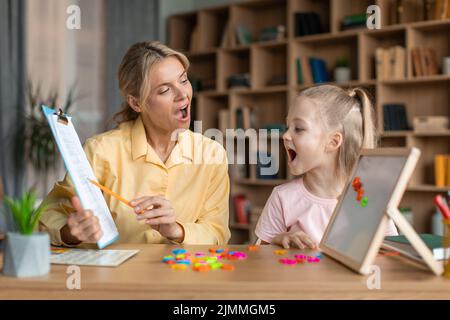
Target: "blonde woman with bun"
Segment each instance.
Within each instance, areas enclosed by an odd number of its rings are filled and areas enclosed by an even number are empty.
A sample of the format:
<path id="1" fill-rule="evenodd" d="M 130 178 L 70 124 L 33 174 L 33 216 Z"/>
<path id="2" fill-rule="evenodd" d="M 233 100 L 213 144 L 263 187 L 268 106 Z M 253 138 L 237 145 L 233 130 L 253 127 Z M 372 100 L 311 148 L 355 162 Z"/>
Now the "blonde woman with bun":
<path id="1" fill-rule="evenodd" d="M 117 128 L 88 139 L 83 148 L 100 184 L 130 200 L 133 208 L 128 207 L 109 195 L 104 196 L 118 229 L 121 243 L 164 243 L 225 245 L 231 236 L 228 226 L 229 182 L 226 153 L 221 144 L 189 130 L 191 104 L 193 92 L 188 76 L 189 61 L 184 55 L 158 42 L 140 42 L 131 46 L 123 58 L 118 71 L 118 81 L 123 100 L 123 108 L 114 117 L 118 124 Z M 48 232 L 54 245 L 77 246 L 97 242 L 102 236 L 101 227 L 91 208 L 83 208 L 75 194 L 70 178 L 66 175 L 63 181 L 57 182 L 46 199 L 50 205 L 40 218 L 40 229 Z"/>

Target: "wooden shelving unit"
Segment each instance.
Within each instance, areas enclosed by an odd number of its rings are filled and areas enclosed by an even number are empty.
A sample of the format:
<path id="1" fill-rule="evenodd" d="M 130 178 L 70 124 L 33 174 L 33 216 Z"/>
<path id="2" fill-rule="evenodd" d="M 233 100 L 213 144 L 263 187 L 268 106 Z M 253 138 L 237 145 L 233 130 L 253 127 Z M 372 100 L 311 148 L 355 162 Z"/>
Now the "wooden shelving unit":
<path id="1" fill-rule="evenodd" d="M 450 153 L 450 131 L 419 133 L 412 131 L 383 131 L 383 103 L 402 103 L 406 104 L 408 121 L 412 123 L 413 116 L 436 115 L 450 116 L 450 77 L 442 75 L 423 77 L 413 77 L 410 49 L 419 45 L 434 47 L 439 62 L 445 56 L 450 56 L 450 19 L 419 21 L 390 25 L 388 12 L 391 0 L 253 0 L 235 4 L 175 15 L 169 18 L 169 46 L 186 53 L 192 64 L 190 75 L 200 79 L 214 79 L 215 87 L 194 93 L 194 120 L 202 120 L 202 130 L 218 127 L 218 115 L 221 110 L 230 110 L 232 128 L 235 124 L 235 112 L 238 107 L 244 105 L 252 107 L 256 114 L 259 128 L 271 123 L 284 123 L 289 103 L 296 94 L 307 86 L 297 84 L 296 61 L 299 55 L 321 57 L 326 63 L 328 68 L 332 67 L 340 55 L 348 58 L 351 70 L 351 81 L 340 85 L 344 87 L 363 86 L 371 92 L 375 100 L 377 126 L 381 135 L 381 146 L 399 146 L 418 147 L 422 152 L 422 157 L 400 205 L 412 208 L 414 215 L 414 228 L 420 232 L 430 232 L 430 217 L 435 212 L 432 199 L 436 193 L 445 193 L 448 188 L 434 187 L 433 156 L 438 153 Z M 284 183 L 291 178 L 288 172 L 283 145 L 280 140 L 280 170 L 277 179 L 266 180 L 256 179 L 256 165 L 251 165 L 248 178 L 236 178 L 236 165 L 230 165 L 232 195 L 244 193 L 252 204 L 252 213 L 249 225 L 237 224 L 234 219 L 233 201 L 230 202 L 230 224 L 232 231 L 232 243 L 241 243 L 254 240 L 253 230 L 258 216 L 274 186 Z M 406 78 L 399 80 L 376 80 L 374 58 L 375 48 L 389 46 L 400 45 L 406 48 Z M 222 36 L 228 25 L 230 36 L 236 40 L 235 28 L 239 25 L 245 25 L 255 36 L 262 28 L 280 24 L 286 26 L 286 37 L 281 41 L 256 42 L 246 45 L 221 47 Z M 382 28 L 378 30 L 360 29 L 340 31 L 340 22 L 343 17 L 350 14 L 364 13 L 373 1 L 382 8 Z M 300 37 L 294 37 L 294 14 L 298 11 L 313 11 L 319 15 L 324 33 Z M 250 73 L 251 88 L 228 88 L 227 78 L 236 73 Z M 286 74 L 286 84 L 269 86 L 268 82 L 275 74 Z M 196 46 L 193 51 L 190 45 L 191 33 L 197 32 Z"/>

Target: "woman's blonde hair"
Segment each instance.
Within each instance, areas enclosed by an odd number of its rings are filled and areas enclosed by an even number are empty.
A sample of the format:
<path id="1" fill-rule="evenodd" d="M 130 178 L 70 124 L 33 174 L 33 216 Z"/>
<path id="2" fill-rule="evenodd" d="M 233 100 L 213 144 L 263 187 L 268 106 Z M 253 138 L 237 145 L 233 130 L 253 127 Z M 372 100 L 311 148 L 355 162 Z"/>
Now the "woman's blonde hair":
<path id="1" fill-rule="evenodd" d="M 114 115 L 112 119 L 119 124 L 123 122 L 136 119 L 139 114 L 133 110 L 127 101 L 128 94 L 134 97 L 143 105 L 148 98 L 151 91 L 149 78 L 150 70 L 155 63 L 163 59 L 170 57 L 174 57 L 178 59 L 186 70 L 189 68 L 189 61 L 185 55 L 166 46 L 157 41 L 138 42 L 130 47 L 123 58 L 118 71 L 118 76 L 119 88 L 124 99 L 121 110 Z"/>
<path id="2" fill-rule="evenodd" d="M 361 88 L 354 88 L 346 90 L 334 85 L 319 85 L 304 90 L 299 93 L 298 97 L 306 97 L 314 100 L 319 109 L 318 110 L 328 131 L 338 130 L 343 136 L 342 144 L 339 149 L 337 161 L 338 163 L 338 174 L 347 178 L 350 174 L 359 154 L 361 148 L 375 148 L 378 142 L 378 138 L 374 121 L 374 114 L 372 101 L 367 91 Z"/>

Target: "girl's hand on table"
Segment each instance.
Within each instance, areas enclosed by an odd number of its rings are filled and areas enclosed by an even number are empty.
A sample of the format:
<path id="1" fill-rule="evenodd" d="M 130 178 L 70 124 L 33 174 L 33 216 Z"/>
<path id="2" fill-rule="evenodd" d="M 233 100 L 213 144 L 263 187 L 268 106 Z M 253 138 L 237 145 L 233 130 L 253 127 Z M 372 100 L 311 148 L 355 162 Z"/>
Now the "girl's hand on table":
<path id="1" fill-rule="evenodd" d="M 307 249 L 305 248 L 314 249 L 317 247 L 313 240 L 305 233 L 302 231 L 297 231 L 293 232 L 289 232 L 283 233 L 273 238 L 272 243 L 281 246 L 286 249 L 290 248 L 290 246 L 295 247 L 301 249 Z"/>

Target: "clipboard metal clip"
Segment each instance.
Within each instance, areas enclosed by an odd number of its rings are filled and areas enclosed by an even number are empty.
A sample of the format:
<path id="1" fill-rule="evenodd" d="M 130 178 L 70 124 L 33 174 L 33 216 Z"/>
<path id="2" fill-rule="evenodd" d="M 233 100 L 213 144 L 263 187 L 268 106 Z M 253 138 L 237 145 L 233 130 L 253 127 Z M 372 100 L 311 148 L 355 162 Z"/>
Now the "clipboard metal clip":
<path id="1" fill-rule="evenodd" d="M 58 110 L 58 111 L 54 112 L 56 113 L 54 114 L 58 116 L 58 122 L 62 123 L 63 124 L 68 125 L 69 122 L 68 119 L 60 107 Z"/>

